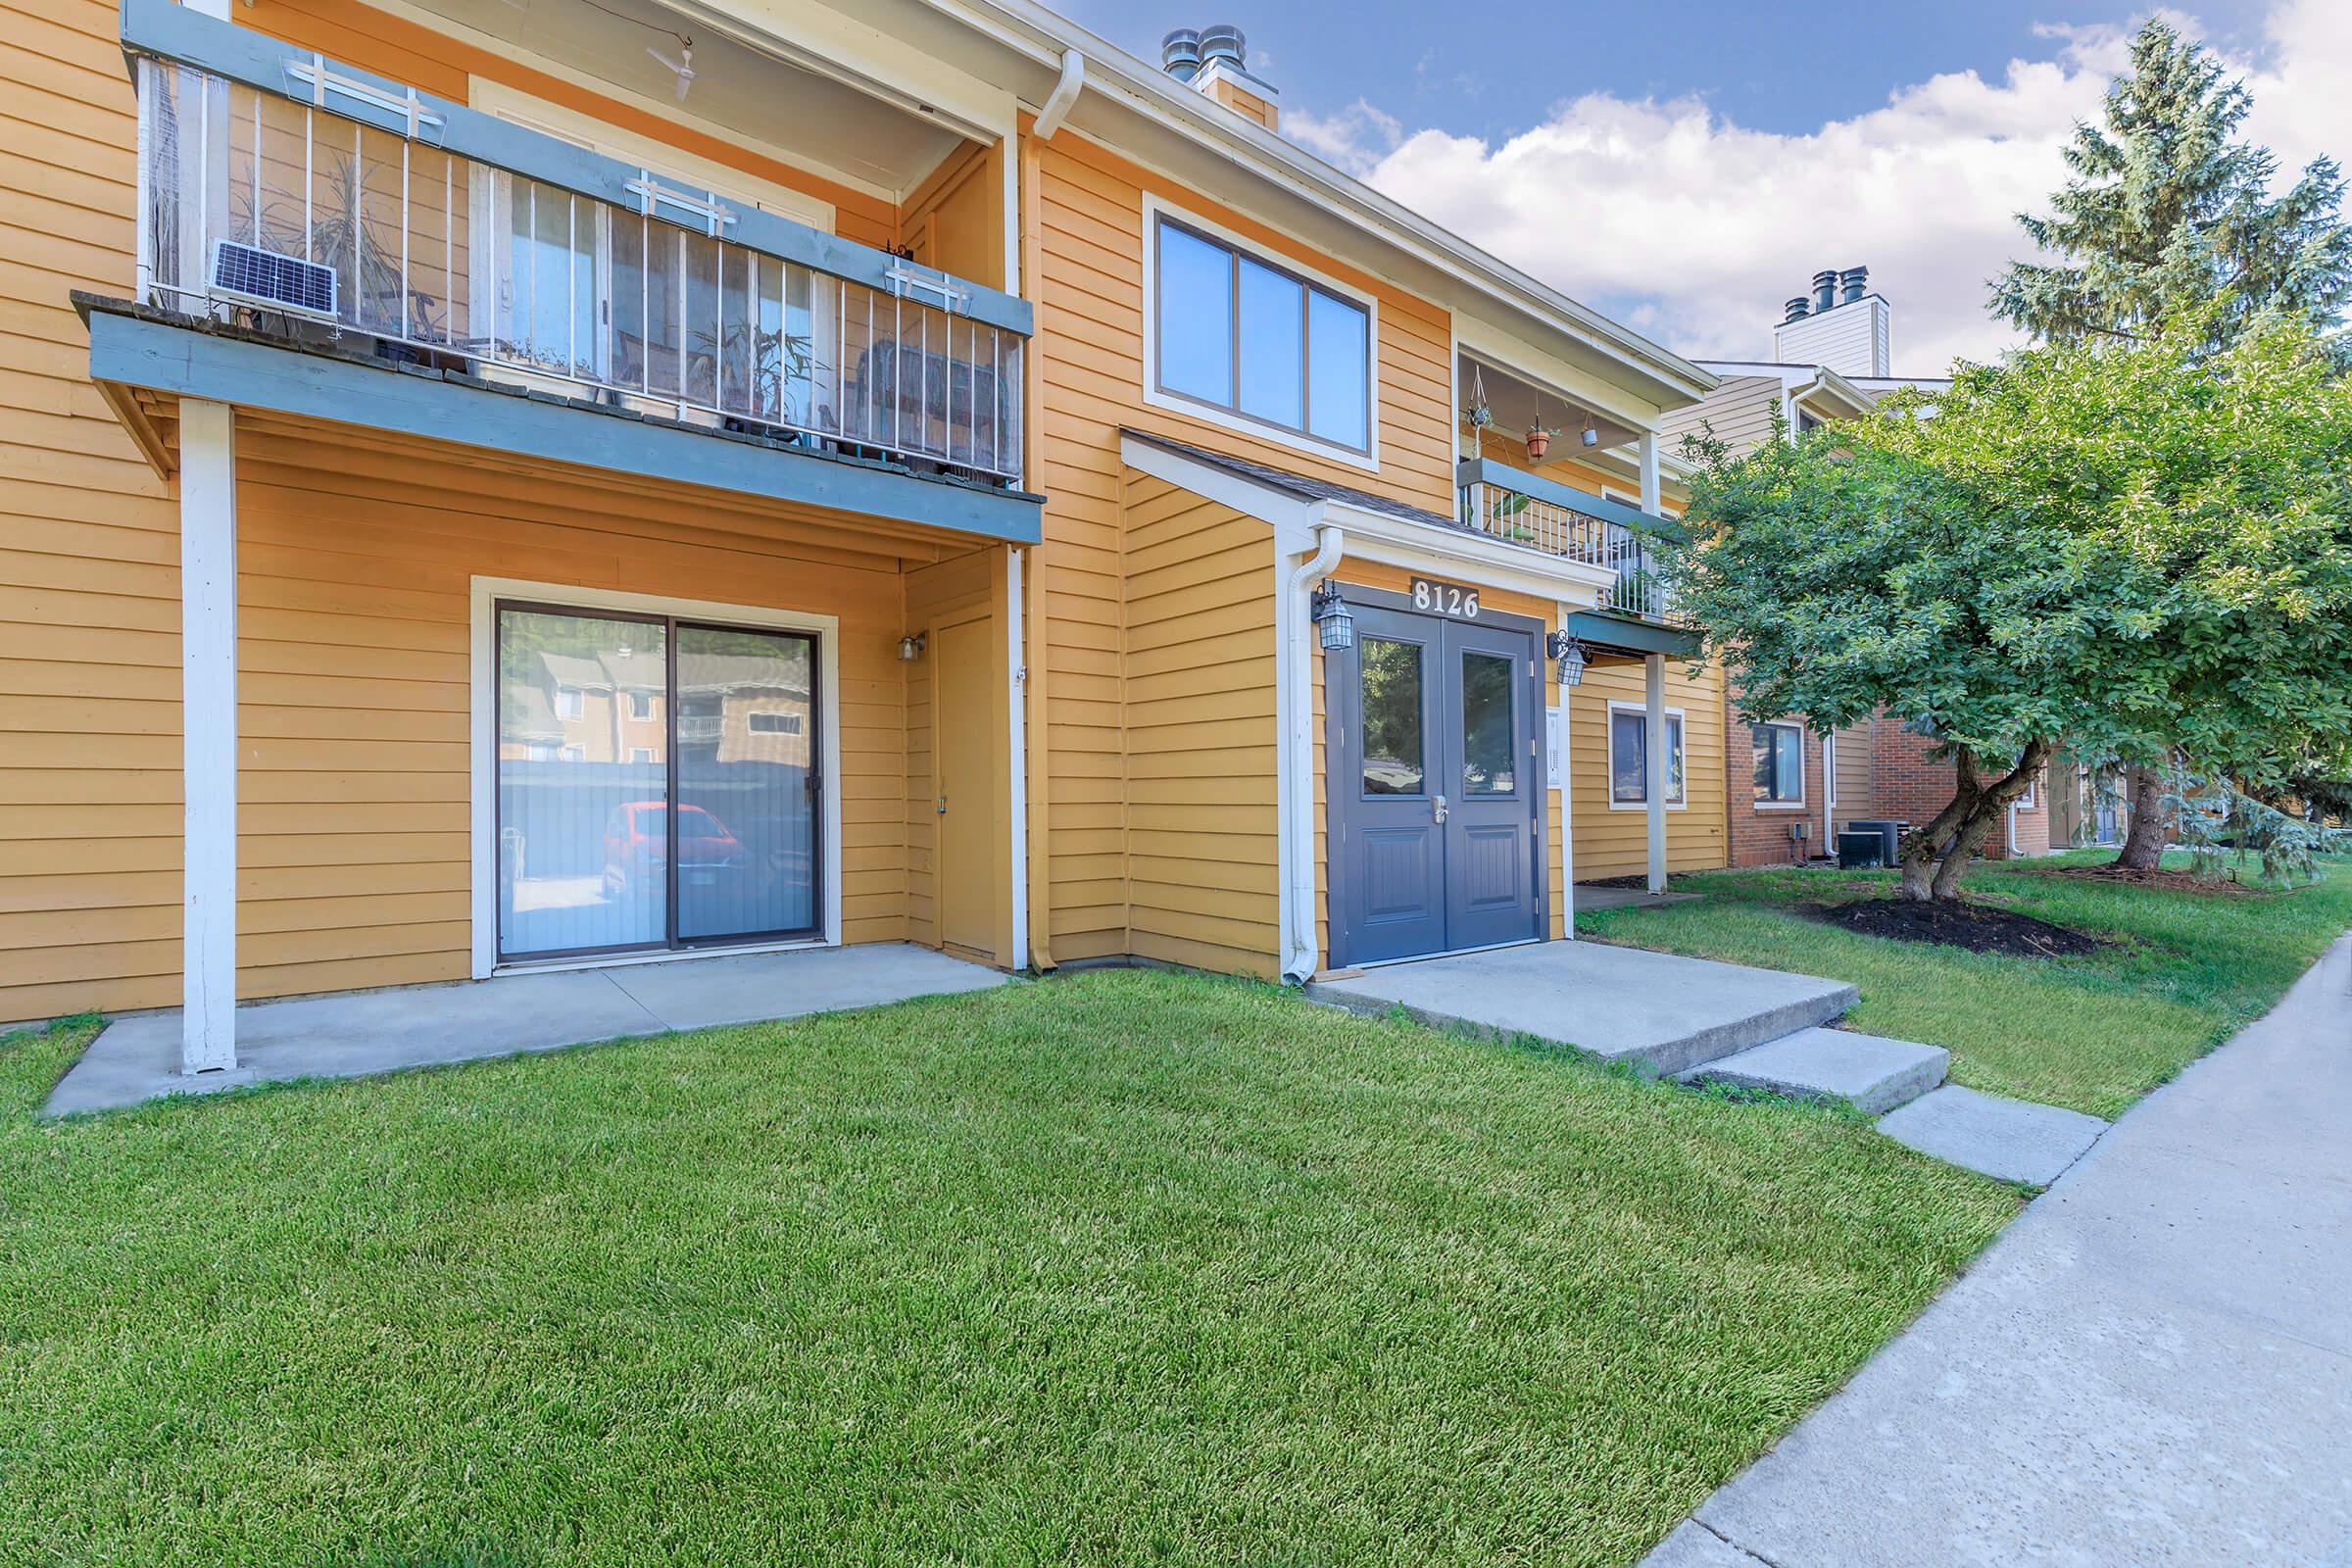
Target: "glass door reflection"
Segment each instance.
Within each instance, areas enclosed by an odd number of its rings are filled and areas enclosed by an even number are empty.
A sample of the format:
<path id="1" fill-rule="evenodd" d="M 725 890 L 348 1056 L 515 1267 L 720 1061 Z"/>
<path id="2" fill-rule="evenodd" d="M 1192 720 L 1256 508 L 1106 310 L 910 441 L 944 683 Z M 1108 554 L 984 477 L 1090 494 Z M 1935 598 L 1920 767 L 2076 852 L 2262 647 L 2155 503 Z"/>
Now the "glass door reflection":
<path id="1" fill-rule="evenodd" d="M 816 925 L 815 640 L 802 635 L 680 624 L 676 630 L 676 932 L 679 942 L 694 943 L 808 933 Z"/>

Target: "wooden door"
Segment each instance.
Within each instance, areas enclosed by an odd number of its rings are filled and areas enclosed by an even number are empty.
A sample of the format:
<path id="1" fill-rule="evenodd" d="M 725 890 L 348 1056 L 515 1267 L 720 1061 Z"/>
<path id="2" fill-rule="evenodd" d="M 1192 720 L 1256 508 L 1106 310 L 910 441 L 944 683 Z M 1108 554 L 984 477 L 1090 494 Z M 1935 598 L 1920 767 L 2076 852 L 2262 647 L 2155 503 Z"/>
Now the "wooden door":
<path id="1" fill-rule="evenodd" d="M 937 898 L 939 934 L 943 942 L 993 956 L 996 951 L 996 841 L 1004 826 L 997 819 L 997 662 L 993 620 L 974 619 L 942 627 L 932 640 L 937 750 Z"/>

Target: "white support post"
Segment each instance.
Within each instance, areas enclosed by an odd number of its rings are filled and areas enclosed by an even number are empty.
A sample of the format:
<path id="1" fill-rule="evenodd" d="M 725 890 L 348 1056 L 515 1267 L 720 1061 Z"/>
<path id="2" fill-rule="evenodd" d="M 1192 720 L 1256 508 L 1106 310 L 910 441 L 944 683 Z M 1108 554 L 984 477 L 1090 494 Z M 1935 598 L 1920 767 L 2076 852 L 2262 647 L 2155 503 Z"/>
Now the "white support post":
<path id="1" fill-rule="evenodd" d="M 1666 808 L 1669 756 L 1666 727 L 1664 655 L 1652 653 L 1644 657 L 1645 693 L 1646 787 L 1645 816 L 1647 851 L 1647 891 L 1662 894 L 1667 882 Z"/>
<path id="2" fill-rule="evenodd" d="M 1662 486 L 1658 436 L 1655 431 L 1644 431 L 1640 435 L 1638 444 L 1640 467 L 1641 511 L 1653 515 L 1661 515 Z"/>
<path id="3" fill-rule="evenodd" d="M 185 399 L 180 404 L 180 500 L 183 740 L 183 1070 L 190 1074 L 235 1067 L 237 759 L 237 589 L 233 408 L 224 403 Z"/>
<path id="4" fill-rule="evenodd" d="M 1566 940 L 1575 940 L 1575 822 L 1573 799 L 1573 722 L 1577 688 L 1557 684 L 1554 688 L 1560 711 L 1558 742 L 1562 877 L 1563 934 Z M 1555 605 L 1558 629 L 1566 631 L 1572 608 L 1567 602 Z M 1546 669 L 1547 678 L 1557 671 Z"/>
<path id="5" fill-rule="evenodd" d="M 1025 690 L 1027 678 L 1024 615 L 1024 551 L 1008 546 L 1005 552 L 1006 591 L 1006 665 L 1009 675 L 1008 705 L 1009 709 L 1008 761 L 1010 777 L 1009 805 L 1012 968 L 1025 971 L 1031 963 L 1030 945 L 1027 744 Z"/>

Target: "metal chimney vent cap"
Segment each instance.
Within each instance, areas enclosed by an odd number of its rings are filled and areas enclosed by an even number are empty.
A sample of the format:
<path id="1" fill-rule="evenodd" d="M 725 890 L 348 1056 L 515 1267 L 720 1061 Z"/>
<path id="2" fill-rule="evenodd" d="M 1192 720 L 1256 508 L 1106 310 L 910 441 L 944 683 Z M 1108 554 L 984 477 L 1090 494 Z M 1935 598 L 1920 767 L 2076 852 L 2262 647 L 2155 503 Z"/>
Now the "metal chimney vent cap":
<path id="1" fill-rule="evenodd" d="M 1200 46 L 1203 65 L 1224 59 L 1237 67 L 1246 67 L 1246 39 L 1241 27 L 1228 24 L 1219 24 L 1200 29 Z"/>
<path id="2" fill-rule="evenodd" d="M 1197 29 L 1179 28 L 1170 31 L 1163 36 L 1162 55 L 1163 70 L 1182 80 L 1191 81 L 1201 67 L 1200 33 Z"/>

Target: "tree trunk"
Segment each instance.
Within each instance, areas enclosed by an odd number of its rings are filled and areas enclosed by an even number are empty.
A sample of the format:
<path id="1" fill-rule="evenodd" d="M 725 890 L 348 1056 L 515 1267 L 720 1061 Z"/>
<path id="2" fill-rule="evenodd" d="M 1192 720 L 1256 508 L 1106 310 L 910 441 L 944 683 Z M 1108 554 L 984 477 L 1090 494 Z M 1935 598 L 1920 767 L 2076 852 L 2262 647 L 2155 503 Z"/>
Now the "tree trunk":
<path id="1" fill-rule="evenodd" d="M 2143 870 L 2156 868 L 2160 863 L 2170 818 L 2163 803 L 2165 776 L 2161 768 L 2134 764 L 2126 771 L 2126 794 L 2130 818 L 2126 840 L 2115 862 L 2118 866 Z"/>
<path id="2" fill-rule="evenodd" d="M 1926 828 L 1917 830 L 1902 845 L 1900 898 L 1912 902 L 1952 902 L 1958 899 L 1960 879 L 1972 858 L 2014 801 L 2021 797 L 2047 760 L 2052 743 L 2037 739 L 2029 744 L 2013 768 L 1993 783 L 1984 783 L 1973 757 L 1964 752 L 1955 758 L 1956 788 L 1954 798 Z"/>

